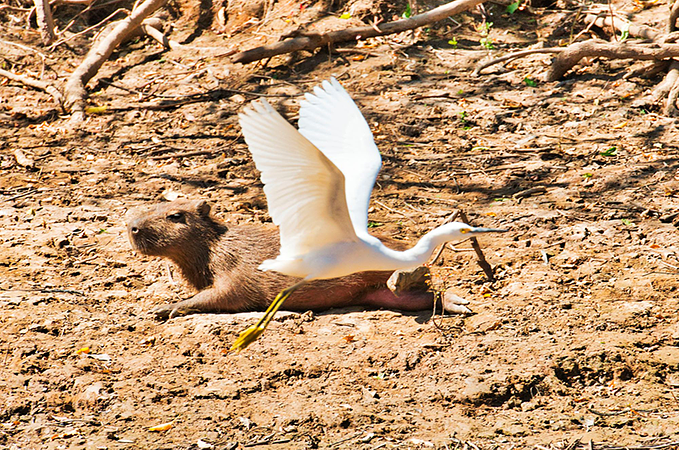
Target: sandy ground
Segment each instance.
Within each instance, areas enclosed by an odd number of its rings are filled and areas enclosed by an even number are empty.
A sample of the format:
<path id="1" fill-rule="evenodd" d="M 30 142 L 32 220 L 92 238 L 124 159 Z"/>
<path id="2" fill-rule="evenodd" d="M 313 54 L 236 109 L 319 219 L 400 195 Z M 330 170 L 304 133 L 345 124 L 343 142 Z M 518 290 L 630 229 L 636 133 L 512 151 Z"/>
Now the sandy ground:
<path id="1" fill-rule="evenodd" d="M 361 53 L 301 55 L 275 58 L 266 65 L 233 66 L 217 55 L 233 44 L 246 48 L 266 41 L 266 33 L 253 26 L 230 30 L 232 37 L 206 29 L 189 39 L 190 20 L 174 31 L 189 47 L 165 53 L 149 40 L 130 43 L 105 65 L 91 90 L 91 104 L 109 106 L 105 113 L 89 116 L 81 130 L 71 129 L 46 95 L 6 81 L 0 84 L 0 402 L 0 449 L 240 448 L 331 449 L 426 448 L 597 448 L 619 446 L 676 448 L 679 437 L 679 238 L 674 213 L 679 205 L 678 121 L 631 104 L 662 79 L 622 79 L 631 62 L 592 61 L 558 83 L 534 82 L 549 64 L 550 55 L 535 55 L 472 77 L 473 65 L 489 53 L 479 44 L 481 16 L 476 11 L 431 29 L 370 41 Z M 469 301 L 474 314 L 431 319 L 431 314 L 354 308 L 315 314 L 283 313 L 259 341 L 240 354 L 226 353 L 233 340 L 259 313 L 190 316 L 157 323 L 149 313 L 154 306 L 193 294 L 166 262 L 133 254 L 127 241 L 123 214 L 130 208 L 178 195 L 211 200 L 216 214 L 230 224 L 269 221 L 261 185 L 237 125 L 236 113 L 259 93 L 294 121 L 300 95 L 331 75 L 337 76 L 359 105 L 371 125 L 385 163 L 374 191 L 370 219 L 381 232 L 412 242 L 461 207 L 475 225 L 509 227 L 509 234 L 480 240 L 487 258 L 496 269 L 497 282 L 487 282 L 467 242 L 446 250 L 432 268 L 437 288 L 450 288 Z M 541 9 L 507 14 L 496 5 L 490 34 L 496 51 L 543 41 L 555 46 L 569 35 L 559 27 L 573 18 L 568 11 Z M 316 7 L 283 3 L 268 18 L 264 31 L 292 28 Z M 46 78 L 74 66 L 84 52 L 75 45 L 50 56 Z M 36 56 L 15 47 L 8 56 L 27 70 L 37 70 Z M 664 3 L 639 13 L 638 21 L 656 26 L 667 10 Z M 38 47 L 36 32 L 18 31 L 5 23 L 6 37 Z M 32 167 L 16 163 L 17 149 L 34 161 Z M 195 95 L 174 100 L 140 94 Z M 148 428 L 167 423 L 165 432 Z"/>

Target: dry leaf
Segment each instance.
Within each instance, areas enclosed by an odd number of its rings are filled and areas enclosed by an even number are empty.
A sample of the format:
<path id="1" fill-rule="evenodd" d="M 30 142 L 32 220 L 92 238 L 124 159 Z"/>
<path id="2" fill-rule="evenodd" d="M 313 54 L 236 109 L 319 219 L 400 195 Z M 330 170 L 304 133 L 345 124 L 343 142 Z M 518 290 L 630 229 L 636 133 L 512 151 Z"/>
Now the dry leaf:
<path id="1" fill-rule="evenodd" d="M 149 426 L 149 431 L 155 432 L 166 431 L 172 428 L 174 424 L 174 420 L 169 422 L 162 424 L 150 427 Z"/>

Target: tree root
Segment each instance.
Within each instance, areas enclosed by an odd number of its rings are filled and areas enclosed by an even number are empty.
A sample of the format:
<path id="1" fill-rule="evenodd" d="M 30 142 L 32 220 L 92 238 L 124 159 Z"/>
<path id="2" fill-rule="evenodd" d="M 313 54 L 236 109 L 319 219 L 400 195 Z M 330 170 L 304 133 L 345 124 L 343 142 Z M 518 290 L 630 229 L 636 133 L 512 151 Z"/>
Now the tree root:
<path id="1" fill-rule="evenodd" d="M 604 57 L 612 59 L 664 60 L 670 58 L 679 57 L 679 44 L 667 44 L 663 45 L 653 44 L 649 45 L 643 44 L 611 43 L 597 40 L 590 40 L 569 45 L 565 51 L 557 55 L 552 62 L 552 64 L 545 77 L 546 81 L 555 81 L 559 79 L 582 59 L 588 57 Z"/>
<path id="2" fill-rule="evenodd" d="M 446 18 L 472 8 L 486 0 L 456 0 L 426 12 L 409 18 L 378 25 L 351 28 L 325 33 L 302 33 L 296 37 L 276 43 L 250 49 L 236 54 L 231 58 L 232 62 L 244 64 L 279 55 L 302 50 L 311 50 L 341 42 L 353 41 L 378 36 L 388 35 L 418 28 Z"/>

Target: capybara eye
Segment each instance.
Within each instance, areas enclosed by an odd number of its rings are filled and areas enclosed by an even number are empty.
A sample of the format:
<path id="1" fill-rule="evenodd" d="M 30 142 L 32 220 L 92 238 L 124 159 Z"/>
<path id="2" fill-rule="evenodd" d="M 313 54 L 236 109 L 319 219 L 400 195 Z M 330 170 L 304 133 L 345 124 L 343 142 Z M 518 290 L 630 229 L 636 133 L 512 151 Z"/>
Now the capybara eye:
<path id="1" fill-rule="evenodd" d="M 166 217 L 171 221 L 179 223 L 185 223 L 185 217 L 184 213 L 180 212 L 176 212 L 171 214 L 170 214 Z"/>

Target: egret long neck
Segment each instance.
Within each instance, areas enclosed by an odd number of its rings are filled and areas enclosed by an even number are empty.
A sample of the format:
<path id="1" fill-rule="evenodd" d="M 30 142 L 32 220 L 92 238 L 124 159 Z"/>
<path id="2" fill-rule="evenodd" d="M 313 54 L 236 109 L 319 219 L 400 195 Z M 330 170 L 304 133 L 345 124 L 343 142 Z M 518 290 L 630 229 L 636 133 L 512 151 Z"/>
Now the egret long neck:
<path id="1" fill-rule="evenodd" d="M 451 240 L 450 232 L 442 227 L 439 227 L 427 233 L 419 240 L 415 246 L 405 251 L 400 252 L 384 247 L 384 251 L 389 258 L 394 262 L 394 269 L 401 269 L 412 268 L 427 263 L 435 248 L 444 243 Z"/>

